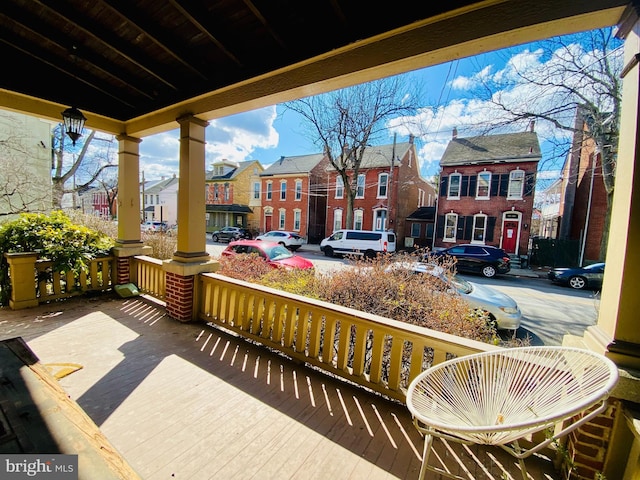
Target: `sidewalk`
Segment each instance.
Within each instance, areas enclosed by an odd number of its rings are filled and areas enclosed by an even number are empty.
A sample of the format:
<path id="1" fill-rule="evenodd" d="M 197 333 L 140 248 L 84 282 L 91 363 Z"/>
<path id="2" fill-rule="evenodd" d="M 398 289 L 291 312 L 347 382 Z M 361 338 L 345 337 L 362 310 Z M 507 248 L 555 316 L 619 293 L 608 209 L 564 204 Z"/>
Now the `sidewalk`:
<path id="1" fill-rule="evenodd" d="M 512 268 L 506 275 L 514 276 L 518 277 L 535 278 L 546 278 L 547 274 L 547 270 L 543 269 L 519 268 Z M 298 252 L 310 252 L 314 253 L 321 254 L 320 248 L 318 244 L 304 244 L 299 248 Z"/>

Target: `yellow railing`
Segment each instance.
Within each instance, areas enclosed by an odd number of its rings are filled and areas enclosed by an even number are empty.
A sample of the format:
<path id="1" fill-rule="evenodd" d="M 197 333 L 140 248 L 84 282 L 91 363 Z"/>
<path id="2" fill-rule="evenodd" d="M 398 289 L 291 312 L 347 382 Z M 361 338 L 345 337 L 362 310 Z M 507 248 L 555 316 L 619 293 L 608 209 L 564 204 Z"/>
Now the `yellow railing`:
<path id="1" fill-rule="evenodd" d="M 87 292 L 100 292 L 110 290 L 114 283 L 115 273 L 113 257 L 102 257 L 90 261 L 88 271 L 79 273 L 54 271 L 52 267 L 53 261 L 38 260 L 35 265 L 37 278 L 37 296 L 40 303 L 61 299 L 83 294 Z"/>
<path id="2" fill-rule="evenodd" d="M 140 292 L 150 295 L 157 299 L 164 300 L 166 293 L 166 273 L 163 269 L 162 260 L 147 256 L 134 256 L 131 261 L 131 268 L 130 279 L 137 287 Z"/>
<path id="3" fill-rule="evenodd" d="M 199 275 L 201 286 L 199 318 L 233 331 L 292 357 L 404 402 L 406 389 L 412 378 L 431 365 L 440 363 L 452 357 L 501 348 L 487 344 L 428 329 L 270 288 L 257 285 L 212 273 Z"/>

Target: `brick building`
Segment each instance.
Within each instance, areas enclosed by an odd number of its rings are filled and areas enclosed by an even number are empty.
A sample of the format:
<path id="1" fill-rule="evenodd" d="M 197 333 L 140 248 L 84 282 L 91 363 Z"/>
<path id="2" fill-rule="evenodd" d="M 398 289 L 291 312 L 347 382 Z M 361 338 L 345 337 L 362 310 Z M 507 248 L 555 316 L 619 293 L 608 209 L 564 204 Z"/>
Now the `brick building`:
<path id="1" fill-rule="evenodd" d="M 272 164 L 268 165 L 260 175 L 261 200 L 260 231 L 265 232 L 272 230 L 283 230 L 299 232 L 310 243 L 318 243 L 325 235 L 324 223 L 326 204 L 326 170 L 328 161 L 322 153 L 288 157 L 282 157 Z"/>
<path id="2" fill-rule="evenodd" d="M 392 230 L 396 232 L 399 247 L 404 246 L 406 237 L 412 237 L 419 243 L 424 242 L 429 230 L 424 221 L 416 222 L 406 221 L 420 207 L 434 207 L 437 197 L 437 192 L 434 186 L 421 176 L 419 164 L 413 136 L 410 136 L 408 142 L 397 143 L 372 147 L 366 150 L 359 169 L 356 181 L 356 196 L 354 200 L 353 226 L 346 225 L 347 200 L 342 179 L 333 167 L 329 167 L 327 174 L 328 183 L 327 200 L 326 229 L 328 233 L 343 228 L 351 228 L 365 230 Z"/>
<path id="3" fill-rule="evenodd" d="M 539 141 L 531 123 L 528 132 L 459 138 L 456 128 L 440 162 L 441 170 L 435 248 L 447 248 L 455 244 L 476 243 L 502 247 L 508 254 L 527 255 L 530 231 L 537 166 L 541 158 Z"/>
<path id="4" fill-rule="evenodd" d="M 209 232 L 217 230 L 226 226 L 242 226 L 254 231 L 259 231 L 259 216 L 260 196 L 258 190 L 257 199 L 255 184 L 259 182 L 259 175 L 265 169 L 258 160 L 238 162 L 222 159 L 212 164 L 212 170 L 206 173 L 206 230 Z"/>
<path id="5" fill-rule="evenodd" d="M 561 217 L 559 238 L 578 241 L 580 250 L 578 257 L 582 260 L 581 264 L 605 261 L 601 254 L 601 246 L 603 238 L 605 225 L 605 213 L 608 209 L 607 202 L 607 195 L 603 180 L 603 174 L 600 154 L 593 139 L 583 132 L 589 132 L 588 121 L 579 111 L 576 120 L 576 130 L 573 141 L 572 152 L 565 163 L 562 175 L 563 183 L 565 187 L 561 200 L 563 213 Z"/>

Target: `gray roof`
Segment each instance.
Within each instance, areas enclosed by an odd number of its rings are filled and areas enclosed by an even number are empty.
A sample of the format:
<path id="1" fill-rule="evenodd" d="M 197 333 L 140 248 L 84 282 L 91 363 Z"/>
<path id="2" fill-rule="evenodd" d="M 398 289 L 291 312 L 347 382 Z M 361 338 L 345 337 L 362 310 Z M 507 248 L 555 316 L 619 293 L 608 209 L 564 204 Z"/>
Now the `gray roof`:
<path id="1" fill-rule="evenodd" d="M 145 194 L 157 194 L 166 188 L 173 184 L 178 182 L 178 178 L 174 176 L 173 177 L 166 179 L 161 180 L 156 182 L 149 186 L 145 186 Z"/>
<path id="2" fill-rule="evenodd" d="M 390 167 L 394 149 L 394 145 L 392 144 L 385 145 L 371 146 L 366 148 L 360 165 L 360 169 L 376 168 L 383 167 Z M 395 153 L 396 165 L 398 165 L 400 161 L 406 153 L 411 147 L 413 143 L 407 142 L 401 142 L 395 144 Z M 326 170 L 336 170 L 333 166 L 329 165 Z"/>
<path id="3" fill-rule="evenodd" d="M 381 167 L 386 167 L 390 166 L 393 155 L 394 144 L 389 144 L 387 145 L 373 146 L 366 149 L 360 167 L 361 169 Z M 395 157 L 396 161 L 402 158 L 411 147 L 411 143 L 407 142 L 402 142 L 395 145 Z"/>
<path id="4" fill-rule="evenodd" d="M 537 161 L 541 159 L 541 152 L 537 134 L 531 131 L 519 133 L 491 135 L 462 138 L 455 138 L 450 141 L 440 161 L 441 166 L 504 162 Z"/>
<path id="5" fill-rule="evenodd" d="M 286 157 L 282 157 L 274 163 L 267 165 L 264 171 L 260 173 L 260 176 L 270 176 L 288 174 L 297 174 L 295 173 L 305 174 L 310 173 L 312 169 L 320 163 L 325 156 L 322 154 L 308 154 L 310 155 L 305 155 Z"/>

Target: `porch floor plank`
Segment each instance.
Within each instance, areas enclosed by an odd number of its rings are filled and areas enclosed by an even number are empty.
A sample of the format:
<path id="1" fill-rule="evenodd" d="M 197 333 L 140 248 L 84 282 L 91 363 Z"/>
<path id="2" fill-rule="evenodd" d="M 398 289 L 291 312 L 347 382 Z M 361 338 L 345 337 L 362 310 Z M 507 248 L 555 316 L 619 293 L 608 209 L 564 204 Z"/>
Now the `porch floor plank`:
<path id="1" fill-rule="evenodd" d="M 83 368 L 60 379 L 61 386 L 85 411 L 141 477 L 150 480 L 173 478 L 190 480 L 305 479 L 416 479 L 420 468 L 423 440 L 413 425 L 407 407 L 298 364 L 230 334 L 198 322 L 183 324 L 167 317 L 163 305 L 143 296 L 126 299 L 104 296 L 89 299 L 79 298 L 19 311 L 0 309 L 0 340 L 21 336 L 44 364 L 77 363 Z M 470 479 L 522 478 L 515 460 L 502 450 L 451 444 L 450 450 L 438 440 L 430 464 L 436 464 L 438 456 L 454 471 L 468 470 Z M 559 478 L 549 459 L 537 455 L 526 460 L 532 480 L 551 480 Z M 439 480 L 442 476 L 430 473 L 428 480 Z"/>

